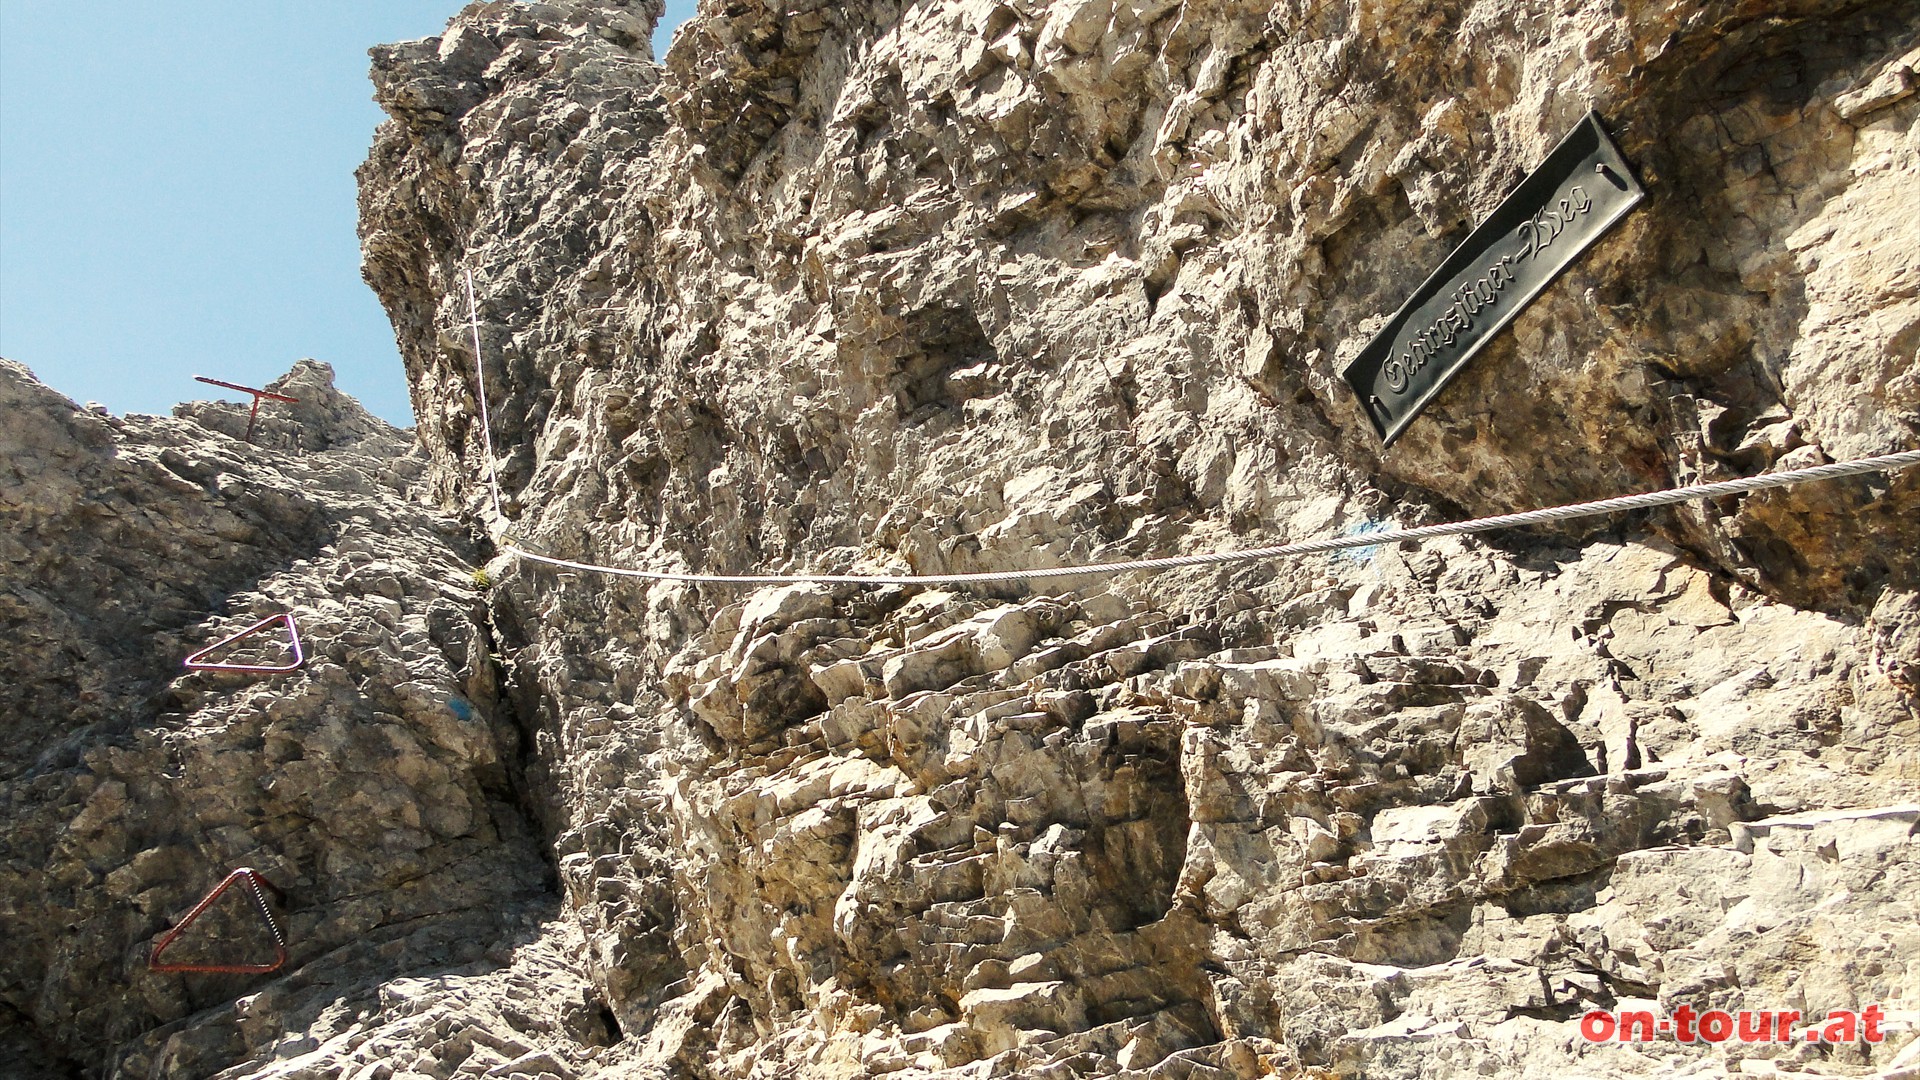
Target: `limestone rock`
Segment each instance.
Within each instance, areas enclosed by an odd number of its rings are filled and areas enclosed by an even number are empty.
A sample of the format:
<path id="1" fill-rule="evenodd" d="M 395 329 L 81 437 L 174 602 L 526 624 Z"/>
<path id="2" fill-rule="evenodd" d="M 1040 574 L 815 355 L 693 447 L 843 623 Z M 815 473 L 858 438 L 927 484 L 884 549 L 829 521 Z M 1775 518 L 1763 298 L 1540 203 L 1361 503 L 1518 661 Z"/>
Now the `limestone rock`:
<path id="1" fill-rule="evenodd" d="M 302 397 L 303 408 L 246 445 L 221 406 L 184 405 L 179 419 L 90 413 L 37 384 L 21 366 L 0 361 L 0 394 L 12 419 L 0 435 L 8 557 L 0 563 L 0 603 L 12 642 L 0 662 L 9 727 L 0 801 L 0 890 L 10 946 L 0 960 L 0 1038 L 7 1074 L 167 1077 L 337 1075 L 342 1062 L 402 1061 L 411 1045 L 428 1061 L 479 1060 L 469 1041 L 450 1051 L 445 1016 L 504 1034 L 502 1015 L 576 1016 L 519 1035 L 522 1053 L 545 1045 L 572 1054 L 607 1038 L 579 963 L 556 945 L 578 929 L 553 921 L 540 835 L 518 803 L 518 720 L 503 696 L 465 530 L 412 497 L 421 468 L 405 437 L 333 390 L 325 368 L 304 363 L 276 384 Z M 146 969 L 157 938 L 234 867 L 252 865 L 287 894 L 279 910 L 292 960 L 280 975 L 171 974 Z M 307 654 L 305 666 L 280 676 L 182 670 L 181 658 L 266 616 L 291 611 Z M 261 928 L 213 911 L 168 952 L 168 959 L 260 963 Z M 538 944 L 532 969 L 517 961 L 516 938 Z M 258 662 L 280 663 L 285 645 L 262 641 Z"/>
<path id="2" fill-rule="evenodd" d="M 392 312 L 419 400 L 433 494 L 512 543 L 570 559 L 712 573 L 1006 570 L 1244 546 L 1610 495 L 1915 445 L 1911 225 L 1889 209 L 1920 177 L 1920 109 L 1907 74 L 1920 25 L 1906 4 L 1430 5 L 950 1 L 907 6 L 729 5 L 690 21 L 656 70 L 580 26 L 623 17 L 619 3 L 472 7 L 445 39 L 382 54 L 387 126 L 361 179 L 368 276 Z M 510 565 L 489 597 L 515 696 L 539 727 L 529 771 L 576 877 L 568 892 L 627 1038 L 608 1075 L 803 1076 L 1637 1075 L 1802 1066 L 1889 1069 L 1911 1032 L 1878 1047 L 1587 1046 L 1575 1023 L 1588 1008 L 1904 1004 L 1920 992 L 1903 949 L 1913 848 L 1898 823 L 1912 799 L 1919 479 L 1911 472 L 1537 533 L 1361 550 L 1326 559 L 981 589 L 660 584 Z M 1346 357 L 1590 105 L 1606 118 L 1654 196 L 1532 305 L 1383 456 L 1336 375 Z M 461 281 L 474 271 L 496 458 L 484 460 Z"/>
<path id="3" fill-rule="evenodd" d="M 335 398 L 310 364 L 256 447 L 234 441 L 232 408 L 187 407 L 173 420 L 95 416 L 8 372 L 7 660 L 7 909 L 36 914 L 4 973 L 6 1044 L 83 1075 L 642 1078 L 1900 1075 L 1916 1061 L 1916 811 L 1920 798 L 1920 469 L 1536 531 L 1354 549 L 1330 557 L 971 587 L 658 582 L 516 562 L 503 546 L 625 567 L 728 574 L 996 572 L 1244 547 L 1605 496 L 1915 446 L 1916 318 L 1920 13 L 1894 0 L 1232 5 L 1218 0 L 951 0 L 707 5 L 657 63 L 646 42 L 653 2 L 485 0 L 435 38 L 375 50 L 374 88 L 390 119 L 360 174 L 364 273 L 392 315 L 420 419 L 415 450 Z M 1591 106 L 1605 117 L 1652 197 L 1565 273 L 1383 454 L 1337 375 L 1371 331 Z M 193 868 L 245 859 L 293 885 L 294 970 L 235 985 L 138 980 L 139 948 L 194 896 Z M 1589 1009 L 1826 1009 L 1885 1007 L 1885 1043 L 1587 1043 L 1577 1021 Z M 311 613 L 314 663 L 274 685 L 173 672 L 174 657 L 273 603 Z M 472 355 L 465 273 L 478 291 L 481 357 Z"/>

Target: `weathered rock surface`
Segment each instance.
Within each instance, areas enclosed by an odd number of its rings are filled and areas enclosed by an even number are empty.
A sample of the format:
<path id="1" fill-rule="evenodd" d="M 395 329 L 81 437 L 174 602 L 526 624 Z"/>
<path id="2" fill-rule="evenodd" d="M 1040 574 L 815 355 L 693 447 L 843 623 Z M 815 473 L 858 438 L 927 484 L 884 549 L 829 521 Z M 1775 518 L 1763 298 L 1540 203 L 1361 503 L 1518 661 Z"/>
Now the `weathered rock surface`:
<path id="1" fill-rule="evenodd" d="M 64 925 L 117 926 L 123 986 L 144 942 L 193 897 L 185 881 L 138 907 L 84 890 L 166 842 L 216 864 L 244 859 L 294 882 L 301 968 L 164 1007 L 84 968 L 62 936 L 8 971 L 8 1021 L 92 1072 L 307 1076 L 810 1077 L 1907 1075 L 1920 1064 L 1920 469 L 1572 527 L 1025 590 L 667 584 L 544 569 L 495 555 L 503 540 L 565 558 L 708 573 L 1004 570 L 1242 546 L 1589 498 L 1912 447 L 1920 442 L 1920 239 L 1905 209 L 1920 192 L 1920 11 L 1894 0 L 1520 4 L 1505 0 L 1234 5 L 1015 0 L 708 5 L 652 63 L 649 2 L 473 3 L 442 37 L 375 50 L 375 90 L 390 115 L 361 174 L 366 275 L 392 314 L 416 397 L 418 460 L 347 424 L 337 402 L 239 447 L 230 412 L 130 425 L 72 460 L 137 463 L 156 431 L 280 476 L 303 516 L 195 487 L 165 519 L 242 515 L 261 534 L 180 573 L 250 614 L 265 602 L 345 606 L 333 634 L 364 634 L 274 690 L 313 706 L 277 719 L 252 685 L 183 678 L 130 651 L 97 688 L 58 683 L 61 641 L 115 641 L 84 566 L 119 558 L 91 521 L 71 522 L 74 569 L 32 543 L 20 581 L 75 582 L 71 601 L 8 600 L 42 627 L 9 821 L 23 897 L 55 888 Z M 1653 197 L 1559 280 L 1383 455 L 1336 375 L 1371 330 L 1590 106 L 1606 117 Z M 1891 1017 L 1884 1044 L 1586 1044 L 1576 1021 L 1588 1009 L 1840 1009 L 1880 1003 Z M 373 441 L 396 479 L 362 492 L 327 466 Z M 478 292 L 493 458 L 482 435 L 463 276 Z M 231 757 L 203 796 L 137 780 Z M 184 598 L 165 658 L 215 634 Z M 84 733 L 54 717 L 91 688 Z M 355 590 L 360 554 L 393 565 Z M 405 499 L 407 485 L 485 538 Z M 380 543 L 349 550 L 356 515 Z"/>
<path id="2" fill-rule="evenodd" d="M 361 177 L 368 276 L 393 313 L 418 399 L 433 492 L 511 542 L 567 558 L 703 572 L 1011 569 L 1278 541 L 1447 515 L 1524 508 L 1914 446 L 1920 245 L 1898 205 L 1920 192 L 1919 20 L 1911 4 L 1219 4 L 956 2 L 711 6 L 679 33 L 661 71 L 621 41 L 622 4 L 473 5 L 447 37 L 375 58 L 389 123 Z M 1876 1072 L 1915 1052 L 1916 603 L 1920 480 L 1910 472 L 1524 536 L 1093 583 L 1066 593 L 651 584 L 502 562 L 490 603 L 516 699 L 541 728 L 531 769 L 596 980 L 627 1034 L 606 1075 L 1641 1075 L 1771 1068 Z M 1372 328 L 1590 105 L 1606 116 L 1654 197 L 1553 287 L 1383 456 L 1336 375 Z M 1662 1008 L 1844 1008 L 1878 1001 L 1906 1018 L 1883 1046 L 1584 1045 L 1575 1018 L 1651 998 Z M 461 280 L 475 275 L 503 512 L 490 505 Z"/>
<path id="3" fill-rule="evenodd" d="M 305 362 L 273 387 L 303 398 L 298 411 L 263 422 L 259 446 L 241 443 L 233 406 L 192 404 L 175 419 L 86 411 L 34 382 L 23 367 L 0 361 L 0 395 L 10 420 L 0 432 L 0 506 L 6 510 L 0 596 L 9 645 L 0 660 L 9 733 L 0 785 L 0 894 L 8 941 L 0 962 L 0 1073 L 11 1076 L 305 1076 L 314 1057 L 345 1061 L 370 1038 L 380 1045 L 365 1061 L 405 1062 L 409 1045 L 441 1062 L 460 1059 L 431 1021 L 470 1012 L 489 1035 L 493 1063 L 545 1049 L 577 1055 L 607 1031 L 554 916 L 550 869 L 516 792 L 520 737 L 514 713 L 502 700 L 465 529 L 410 495 L 425 467 L 404 436 L 334 391 L 326 367 Z M 292 955 L 285 975 L 173 974 L 146 970 L 156 939 L 235 866 L 254 866 L 288 894 L 278 909 Z M 309 659 L 282 676 L 181 670 L 183 656 L 279 611 L 293 612 Z M 169 961 L 270 962 L 273 944 L 237 889 L 167 952 Z M 285 645 L 263 639 L 243 654 L 263 664 L 284 661 Z"/>

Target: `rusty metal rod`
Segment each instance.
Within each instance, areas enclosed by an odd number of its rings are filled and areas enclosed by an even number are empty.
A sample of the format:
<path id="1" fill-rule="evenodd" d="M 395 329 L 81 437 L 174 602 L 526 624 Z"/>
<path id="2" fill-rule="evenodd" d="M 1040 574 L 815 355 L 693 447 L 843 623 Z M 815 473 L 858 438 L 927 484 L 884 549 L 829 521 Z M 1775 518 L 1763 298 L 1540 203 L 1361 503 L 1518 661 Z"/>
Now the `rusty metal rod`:
<path id="1" fill-rule="evenodd" d="M 299 399 L 256 388 L 196 375 L 195 380 L 203 383 L 243 392 L 253 395 L 253 401 L 246 430 L 245 441 L 250 443 L 254 431 L 261 399 L 268 399 L 288 403 L 298 403 Z"/>

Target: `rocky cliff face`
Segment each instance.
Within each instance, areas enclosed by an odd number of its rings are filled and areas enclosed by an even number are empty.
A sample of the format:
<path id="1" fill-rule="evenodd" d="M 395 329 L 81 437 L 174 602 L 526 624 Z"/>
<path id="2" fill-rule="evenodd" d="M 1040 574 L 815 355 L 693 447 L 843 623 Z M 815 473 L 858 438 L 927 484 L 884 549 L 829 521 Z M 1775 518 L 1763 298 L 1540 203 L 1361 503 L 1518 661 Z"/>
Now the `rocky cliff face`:
<path id="1" fill-rule="evenodd" d="M 652 584 L 493 558 L 503 540 L 564 558 L 708 573 L 1001 570 L 1226 548 L 1570 501 L 1912 447 L 1920 440 L 1920 247 L 1905 209 L 1920 190 L 1920 17 L 1909 3 L 1214 3 L 992 0 L 708 5 L 656 65 L 646 47 L 652 4 L 476 2 L 439 38 L 375 50 L 384 125 L 361 177 L 366 275 L 392 314 L 415 393 L 419 458 L 383 493 L 317 497 L 307 537 L 220 562 L 218 588 L 347 609 L 328 632 L 364 641 L 294 680 L 279 718 L 243 687 L 162 691 L 157 660 L 130 660 L 114 694 L 172 694 L 121 735 L 82 733 L 78 761 L 35 750 L 21 834 L 47 838 L 142 818 L 89 800 L 156 798 L 167 746 L 221 761 L 236 794 L 166 809 L 198 859 L 248 859 L 315 895 L 295 974 L 226 985 L 180 982 L 177 1003 L 78 1000 L 104 973 L 9 973 L 10 1013 L 87 1068 L 133 1075 L 654 1077 L 1720 1075 L 1770 1069 L 1866 1075 L 1913 1068 L 1920 951 L 1920 474 L 1830 483 L 1577 527 L 1026 590 Z M 1569 271 L 1384 454 L 1336 375 L 1369 334 L 1590 105 L 1606 117 L 1652 197 Z M 1896 1018 L 1885 1044 L 1586 1044 L 1575 1020 L 1589 1009 L 1837 1009 L 1878 1003 Z M 118 833 L 57 885 L 131 942 L 158 930 L 192 890 L 86 894 L 160 840 Z M 250 451 L 176 421 L 164 432 L 279 471 L 285 491 L 333 491 L 333 435 Z M 486 461 L 461 275 L 476 279 L 495 459 Z M 354 515 L 371 520 L 393 585 L 355 591 Z M 56 607 L 75 641 L 102 638 L 86 597 Z M 378 743 L 417 747 L 424 764 L 396 769 Z M 125 432 L 85 453 L 138 460 Z"/>
<path id="2" fill-rule="evenodd" d="M 408 1045 L 429 1053 L 457 1020 L 470 1050 L 495 1063 L 558 1046 L 576 1055 L 609 1037 L 594 995 L 566 956 L 567 929 L 554 919 L 551 870 L 519 794 L 520 727 L 501 695 L 467 530 L 414 495 L 426 465 L 404 436 L 334 390 L 327 367 L 305 361 L 272 387 L 302 400 L 264 416 L 254 446 L 241 442 L 245 408 L 203 403 L 181 407 L 176 418 L 118 417 L 77 407 L 0 361 L 1 508 L 0 613 L 9 639 L 0 668 L 8 726 L 0 783 L 0 889 L 8 946 L 0 956 L 0 1075 L 25 1078 L 298 1075 L 301 1060 L 409 1062 Z M 254 866 L 287 894 L 276 906 L 293 959 L 280 976 L 165 974 L 146 970 L 157 938 L 235 866 Z M 277 612 L 292 612 L 309 658 L 298 672 L 274 676 L 181 670 L 186 655 Z M 271 942 L 237 890 L 167 952 L 169 961 L 270 963 Z M 241 657 L 278 664 L 285 649 L 264 643 Z"/>
<path id="3" fill-rule="evenodd" d="M 375 77 L 392 116 L 361 179 L 368 274 L 400 327 L 437 494 L 512 542 L 565 558 L 705 572 L 1006 569 L 1227 547 L 1576 500 L 1915 445 L 1920 249 L 1899 208 L 1920 189 L 1919 23 L 1911 4 L 1107 3 L 760 4 L 709 5 L 657 68 L 644 62 L 621 4 L 474 5 L 444 38 L 380 53 Z M 706 1076 L 1039 1075 L 1638 1075 L 1678 1068 L 1887 1068 L 1900 1046 L 1585 1046 L 1572 1019 L 1595 1007 L 1833 1008 L 1914 1001 L 1917 478 L 1909 473 L 1609 521 L 1576 531 L 1098 582 L 1067 592 L 659 585 L 503 563 L 490 605 L 520 708 L 541 726 L 534 776 L 596 982 L 621 1020 L 625 1068 Z M 1384 455 L 1336 375 L 1370 331 L 1591 105 L 1606 117 L 1653 197 L 1551 289 Z M 475 275 L 505 512 L 487 503 L 460 272 Z"/>

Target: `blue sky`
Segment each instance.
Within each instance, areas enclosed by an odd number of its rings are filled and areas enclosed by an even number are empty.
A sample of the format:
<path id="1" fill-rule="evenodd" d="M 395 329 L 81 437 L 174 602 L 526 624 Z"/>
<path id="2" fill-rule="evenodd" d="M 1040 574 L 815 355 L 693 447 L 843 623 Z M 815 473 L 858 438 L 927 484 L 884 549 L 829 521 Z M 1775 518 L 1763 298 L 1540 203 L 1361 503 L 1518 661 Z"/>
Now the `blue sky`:
<path id="1" fill-rule="evenodd" d="M 0 356 L 26 364 L 45 382 L 78 401 L 99 401 L 116 412 L 165 412 L 176 401 L 207 396 L 193 374 L 259 386 L 307 355 L 333 364 L 340 386 L 391 422 L 412 423 L 404 377 L 385 312 L 358 275 L 354 173 L 382 116 L 371 97 L 366 50 L 374 44 L 436 34 L 462 5 L 458 0 L 337 0 L 324 4 L 255 0 L 176 5 L 140 0 L 108 5 L 0 0 Z M 672 0 L 655 43 L 663 53 L 669 29 L 691 14 L 692 0 Z"/>

